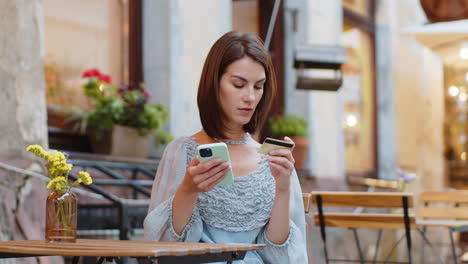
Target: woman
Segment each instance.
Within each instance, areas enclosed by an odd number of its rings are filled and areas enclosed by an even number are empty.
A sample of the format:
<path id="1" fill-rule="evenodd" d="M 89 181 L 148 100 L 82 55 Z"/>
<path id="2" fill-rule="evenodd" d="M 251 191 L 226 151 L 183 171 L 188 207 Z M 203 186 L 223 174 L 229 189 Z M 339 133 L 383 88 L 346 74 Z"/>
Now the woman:
<path id="1" fill-rule="evenodd" d="M 243 263 L 253 264 L 268 263 L 307 263 L 304 214 L 300 188 L 291 151 L 286 149 L 277 149 L 264 156 L 256 152 L 261 145 L 249 136 L 263 124 L 267 117 L 276 89 L 275 77 L 270 57 L 259 39 L 252 35 L 229 32 L 216 41 L 209 53 L 203 69 L 198 91 L 198 104 L 203 130 L 189 137 L 179 138 L 168 145 L 161 160 L 153 187 L 149 211 L 144 223 L 144 231 L 146 240 L 221 243 L 259 243 L 267 245 L 266 249 L 248 252 Z M 231 160 L 230 164 L 217 159 L 201 164 L 196 152 L 197 146 L 221 141 L 227 144 Z M 216 186 L 224 177 L 231 167 L 234 175 L 234 183 L 226 186 Z M 292 142 L 288 137 L 284 139 Z"/>

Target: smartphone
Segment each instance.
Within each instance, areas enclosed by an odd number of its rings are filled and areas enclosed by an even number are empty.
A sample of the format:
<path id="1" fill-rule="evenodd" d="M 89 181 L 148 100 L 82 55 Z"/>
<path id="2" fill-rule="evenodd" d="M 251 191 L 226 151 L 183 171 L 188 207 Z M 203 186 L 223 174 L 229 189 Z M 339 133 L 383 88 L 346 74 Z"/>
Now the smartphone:
<path id="1" fill-rule="evenodd" d="M 267 154 L 274 149 L 282 148 L 286 148 L 291 149 L 294 147 L 294 143 L 281 140 L 272 138 L 266 138 L 259 149 L 258 152 L 262 154 Z"/>
<path id="2" fill-rule="evenodd" d="M 220 158 L 224 162 L 230 162 L 229 152 L 226 144 L 221 142 L 220 143 L 204 144 L 197 147 L 198 156 L 201 163 L 204 163 L 211 160 L 216 158 Z M 231 184 L 235 181 L 233 176 L 232 169 L 229 169 L 225 177 L 217 186 L 223 186 Z"/>

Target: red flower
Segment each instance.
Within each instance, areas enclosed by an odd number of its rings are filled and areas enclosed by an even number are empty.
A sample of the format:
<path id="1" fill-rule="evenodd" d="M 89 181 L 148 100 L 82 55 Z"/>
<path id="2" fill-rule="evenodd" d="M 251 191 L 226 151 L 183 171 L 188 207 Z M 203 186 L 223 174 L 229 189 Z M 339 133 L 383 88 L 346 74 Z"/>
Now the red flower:
<path id="1" fill-rule="evenodd" d="M 150 94 L 148 93 L 146 89 L 142 89 L 141 91 L 146 97 L 148 100 L 150 98 Z"/>
<path id="2" fill-rule="evenodd" d="M 98 79 L 101 75 L 100 71 L 98 69 L 94 68 L 92 69 L 90 69 L 84 72 L 82 76 L 83 78 L 92 77 L 98 77 Z"/>
<path id="3" fill-rule="evenodd" d="M 92 78 L 94 77 L 101 81 L 105 82 L 109 84 L 111 83 L 111 79 L 110 75 L 102 74 L 98 69 L 94 68 L 87 70 L 83 73 L 82 78 Z"/>
<path id="4" fill-rule="evenodd" d="M 109 84 L 111 83 L 111 77 L 109 75 L 103 74 L 99 76 L 98 75 L 98 79 L 100 79 L 100 80 Z"/>

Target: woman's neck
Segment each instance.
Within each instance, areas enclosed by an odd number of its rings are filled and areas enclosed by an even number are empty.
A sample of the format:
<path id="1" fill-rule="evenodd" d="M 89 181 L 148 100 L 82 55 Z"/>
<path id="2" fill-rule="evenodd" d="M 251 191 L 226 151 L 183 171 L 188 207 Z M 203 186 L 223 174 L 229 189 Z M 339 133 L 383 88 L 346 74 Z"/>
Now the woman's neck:
<path id="1" fill-rule="evenodd" d="M 202 135 L 204 135 L 199 139 L 206 138 L 202 141 L 212 140 L 216 141 L 223 140 L 240 141 L 246 138 L 246 133 L 243 129 L 240 131 L 233 131 L 225 132 L 224 134 L 226 138 L 218 139 L 210 137 L 204 130 L 201 131 L 195 135 L 194 136 L 198 137 Z"/>
<path id="2" fill-rule="evenodd" d="M 225 138 L 227 140 L 231 140 L 236 141 L 243 140 L 245 137 L 246 133 L 242 127 L 241 127 L 237 129 L 231 129 L 227 131 L 224 132 Z"/>

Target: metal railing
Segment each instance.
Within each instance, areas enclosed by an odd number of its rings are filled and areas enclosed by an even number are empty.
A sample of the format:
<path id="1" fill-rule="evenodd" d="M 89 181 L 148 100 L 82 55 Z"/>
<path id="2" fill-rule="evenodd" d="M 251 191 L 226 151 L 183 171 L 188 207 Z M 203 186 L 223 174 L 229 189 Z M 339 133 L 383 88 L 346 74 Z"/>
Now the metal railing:
<path id="1" fill-rule="evenodd" d="M 100 175 L 104 175 L 109 178 L 95 178 L 92 185 L 82 187 L 91 191 L 104 197 L 109 203 L 88 204 L 84 203 L 79 203 L 78 217 L 78 229 L 85 230 L 98 230 L 119 229 L 119 239 L 124 240 L 128 240 L 133 229 L 138 228 L 142 228 L 143 221 L 148 209 L 149 199 L 151 195 L 150 187 L 152 186 L 155 174 L 159 161 L 155 159 L 140 159 L 91 154 L 75 153 L 69 153 L 74 167 L 86 170 L 92 169 L 98 171 Z M 122 187 L 126 188 L 126 195 L 129 191 L 132 198 L 126 198 L 115 195 L 108 187 Z M 75 180 L 77 175 L 72 171 L 69 176 Z M 88 219 L 93 219 L 93 222 L 85 221 Z"/>
<path id="2" fill-rule="evenodd" d="M 158 159 L 139 159 L 90 154 L 76 153 L 69 153 L 74 168 L 69 174 L 69 179 L 75 181 L 78 177 L 76 172 L 78 168 L 86 170 L 92 169 L 99 172 L 100 178 L 94 176 L 92 185 L 82 185 L 81 188 L 74 188 L 73 192 L 86 197 L 85 202 L 78 203 L 78 230 L 84 230 L 89 233 L 93 230 L 119 230 L 119 239 L 127 241 L 130 237 L 130 233 L 133 229 L 142 227 L 143 220 L 146 215 L 151 194 L 150 188 L 153 182 L 156 169 L 159 163 Z M 16 173 L 26 175 L 40 179 L 46 183 L 50 178 L 38 172 L 23 169 L 0 162 L 0 168 L 12 173 Z M 124 194 L 129 194 L 132 198 L 127 198 L 116 194 L 111 190 L 113 186 L 126 188 Z M 93 203 L 86 203 L 86 200 L 93 200 Z"/>

